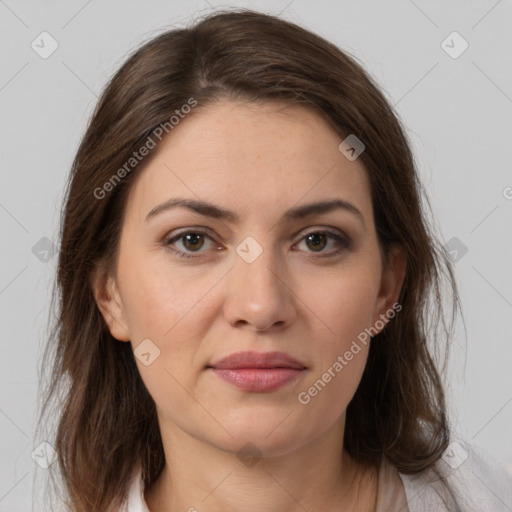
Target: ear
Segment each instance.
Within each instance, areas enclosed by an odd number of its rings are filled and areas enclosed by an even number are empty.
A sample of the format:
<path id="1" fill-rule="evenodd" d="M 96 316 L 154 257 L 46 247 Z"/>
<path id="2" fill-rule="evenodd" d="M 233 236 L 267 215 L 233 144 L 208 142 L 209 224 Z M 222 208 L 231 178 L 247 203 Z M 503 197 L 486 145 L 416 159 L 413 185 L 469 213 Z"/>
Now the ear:
<path id="1" fill-rule="evenodd" d="M 129 330 L 126 326 L 125 312 L 116 280 L 104 267 L 100 265 L 94 271 L 91 284 L 95 300 L 112 336 L 120 341 L 130 341 L 130 337 Z"/>
<path id="2" fill-rule="evenodd" d="M 402 247 L 395 245 L 390 248 L 388 259 L 387 267 L 383 268 L 380 287 L 377 299 L 375 311 L 374 324 L 379 320 L 383 320 L 388 321 L 386 313 L 394 310 L 399 311 L 403 307 L 394 306 L 397 302 L 401 291 L 406 271 L 406 258 Z"/>

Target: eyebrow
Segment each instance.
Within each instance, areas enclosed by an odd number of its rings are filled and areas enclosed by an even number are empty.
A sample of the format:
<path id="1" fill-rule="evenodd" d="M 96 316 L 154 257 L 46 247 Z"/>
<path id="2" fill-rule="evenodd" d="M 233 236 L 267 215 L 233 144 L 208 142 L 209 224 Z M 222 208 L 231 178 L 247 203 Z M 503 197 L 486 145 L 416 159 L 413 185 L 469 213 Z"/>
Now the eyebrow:
<path id="1" fill-rule="evenodd" d="M 199 200 L 183 198 L 173 198 L 154 207 L 146 216 L 146 222 L 163 212 L 179 207 L 186 208 L 201 215 L 227 221 L 234 223 L 239 223 L 240 219 L 236 213 L 222 208 L 211 203 Z M 283 215 L 282 220 L 289 222 L 302 219 L 311 215 L 327 213 L 337 209 L 341 209 L 349 212 L 359 217 L 363 225 L 365 224 L 363 215 L 359 209 L 351 203 L 341 199 L 332 199 L 328 200 L 301 205 L 292 208 L 286 211 Z"/>

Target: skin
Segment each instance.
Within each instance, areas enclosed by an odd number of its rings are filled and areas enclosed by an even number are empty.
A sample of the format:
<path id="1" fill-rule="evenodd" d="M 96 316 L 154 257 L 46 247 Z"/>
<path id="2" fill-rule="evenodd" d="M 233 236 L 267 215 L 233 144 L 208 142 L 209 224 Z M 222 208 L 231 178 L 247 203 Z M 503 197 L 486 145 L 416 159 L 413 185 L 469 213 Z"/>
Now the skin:
<path id="1" fill-rule="evenodd" d="M 367 171 L 359 159 L 350 162 L 337 148 L 342 140 L 319 115 L 303 107 L 274 103 L 245 103 L 225 100 L 197 110 L 174 128 L 132 187 L 126 205 L 115 275 L 93 280 L 96 299 L 113 336 L 136 347 L 147 338 L 160 349 L 160 354 L 148 367 L 135 358 L 142 378 L 156 404 L 167 465 L 158 479 L 144 494 L 150 510 L 278 510 L 353 510 L 374 510 L 377 472 L 353 461 L 342 447 L 346 409 L 357 388 L 366 363 L 369 343 L 305 406 L 296 397 L 311 386 L 346 351 L 361 332 L 372 325 L 397 302 L 405 271 L 404 257 L 398 249 L 392 252 L 388 268 L 383 268 L 375 227 Z M 275 391 L 259 393 L 241 391 L 204 369 L 210 362 L 240 350 L 282 351 L 301 361 L 308 369 L 296 380 Z M 206 200 L 239 215 L 239 223 L 207 217 L 180 207 L 144 219 L 154 207 L 174 197 Z M 283 212 L 295 206 L 339 197 L 359 209 L 363 218 L 341 208 L 290 222 L 282 221 Z M 209 235 L 187 244 L 183 237 L 172 246 L 196 258 L 179 259 L 164 242 L 183 228 L 209 229 Z M 334 255 L 338 245 L 334 239 L 320 239 L 318 246 L 305 235 L 328 228 L 351 239 L 351 244 Z M 250 235 L 264 251 L 250 264 L 235 250 Z M 248 441 L 257 447 L 262 459 L 250 467 L 242 464 L 236 454 Z"/>

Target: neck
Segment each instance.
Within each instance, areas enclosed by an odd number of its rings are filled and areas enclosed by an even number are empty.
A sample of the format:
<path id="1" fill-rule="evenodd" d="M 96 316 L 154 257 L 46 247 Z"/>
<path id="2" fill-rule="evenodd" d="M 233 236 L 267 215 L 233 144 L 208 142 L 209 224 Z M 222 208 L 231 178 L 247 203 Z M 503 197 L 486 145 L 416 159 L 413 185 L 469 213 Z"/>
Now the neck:
<path id="1" fill-rule="evenodd" d="M 211 512 L 258 510 L 282 510 L 290 512 L 303 512 L 309 510 L 337 511 L 342 510 L 362 510 L 374 510 L 377 487 L 377 479 L 375 471 L 356 463 L 343 448 L 343 426 L 336 422 L 331 429 L 318 438 L 299 448 L 284 454 L 269 456 L 262 455 L 261 459 L 249 461 L 246 466 L 233 452 L 222 450 L 211 444 L 195 438 L 176 428 L 161 428 L 167 464 L 158 478 L 145 492 L 145 499 L 150 511 L 207 510 Z"/>

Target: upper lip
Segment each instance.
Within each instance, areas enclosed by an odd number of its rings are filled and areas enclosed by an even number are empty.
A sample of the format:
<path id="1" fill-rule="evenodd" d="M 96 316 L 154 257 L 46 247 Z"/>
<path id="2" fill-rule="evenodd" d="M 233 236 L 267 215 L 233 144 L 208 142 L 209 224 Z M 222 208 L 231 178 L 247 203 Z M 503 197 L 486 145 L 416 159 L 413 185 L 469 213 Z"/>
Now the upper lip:
<path id="1" fill-rule="evenodd" d="M 306 369 L 305 365 L 295 359 L 289 355 L 281 352 L 262 352 L 247 351 L 243 352 L 237 352 L 229 355 L 208 365 L 208 367 L 212 367 L 218 369 L 231 369 L 254 368 L 285 368 Z"/>

